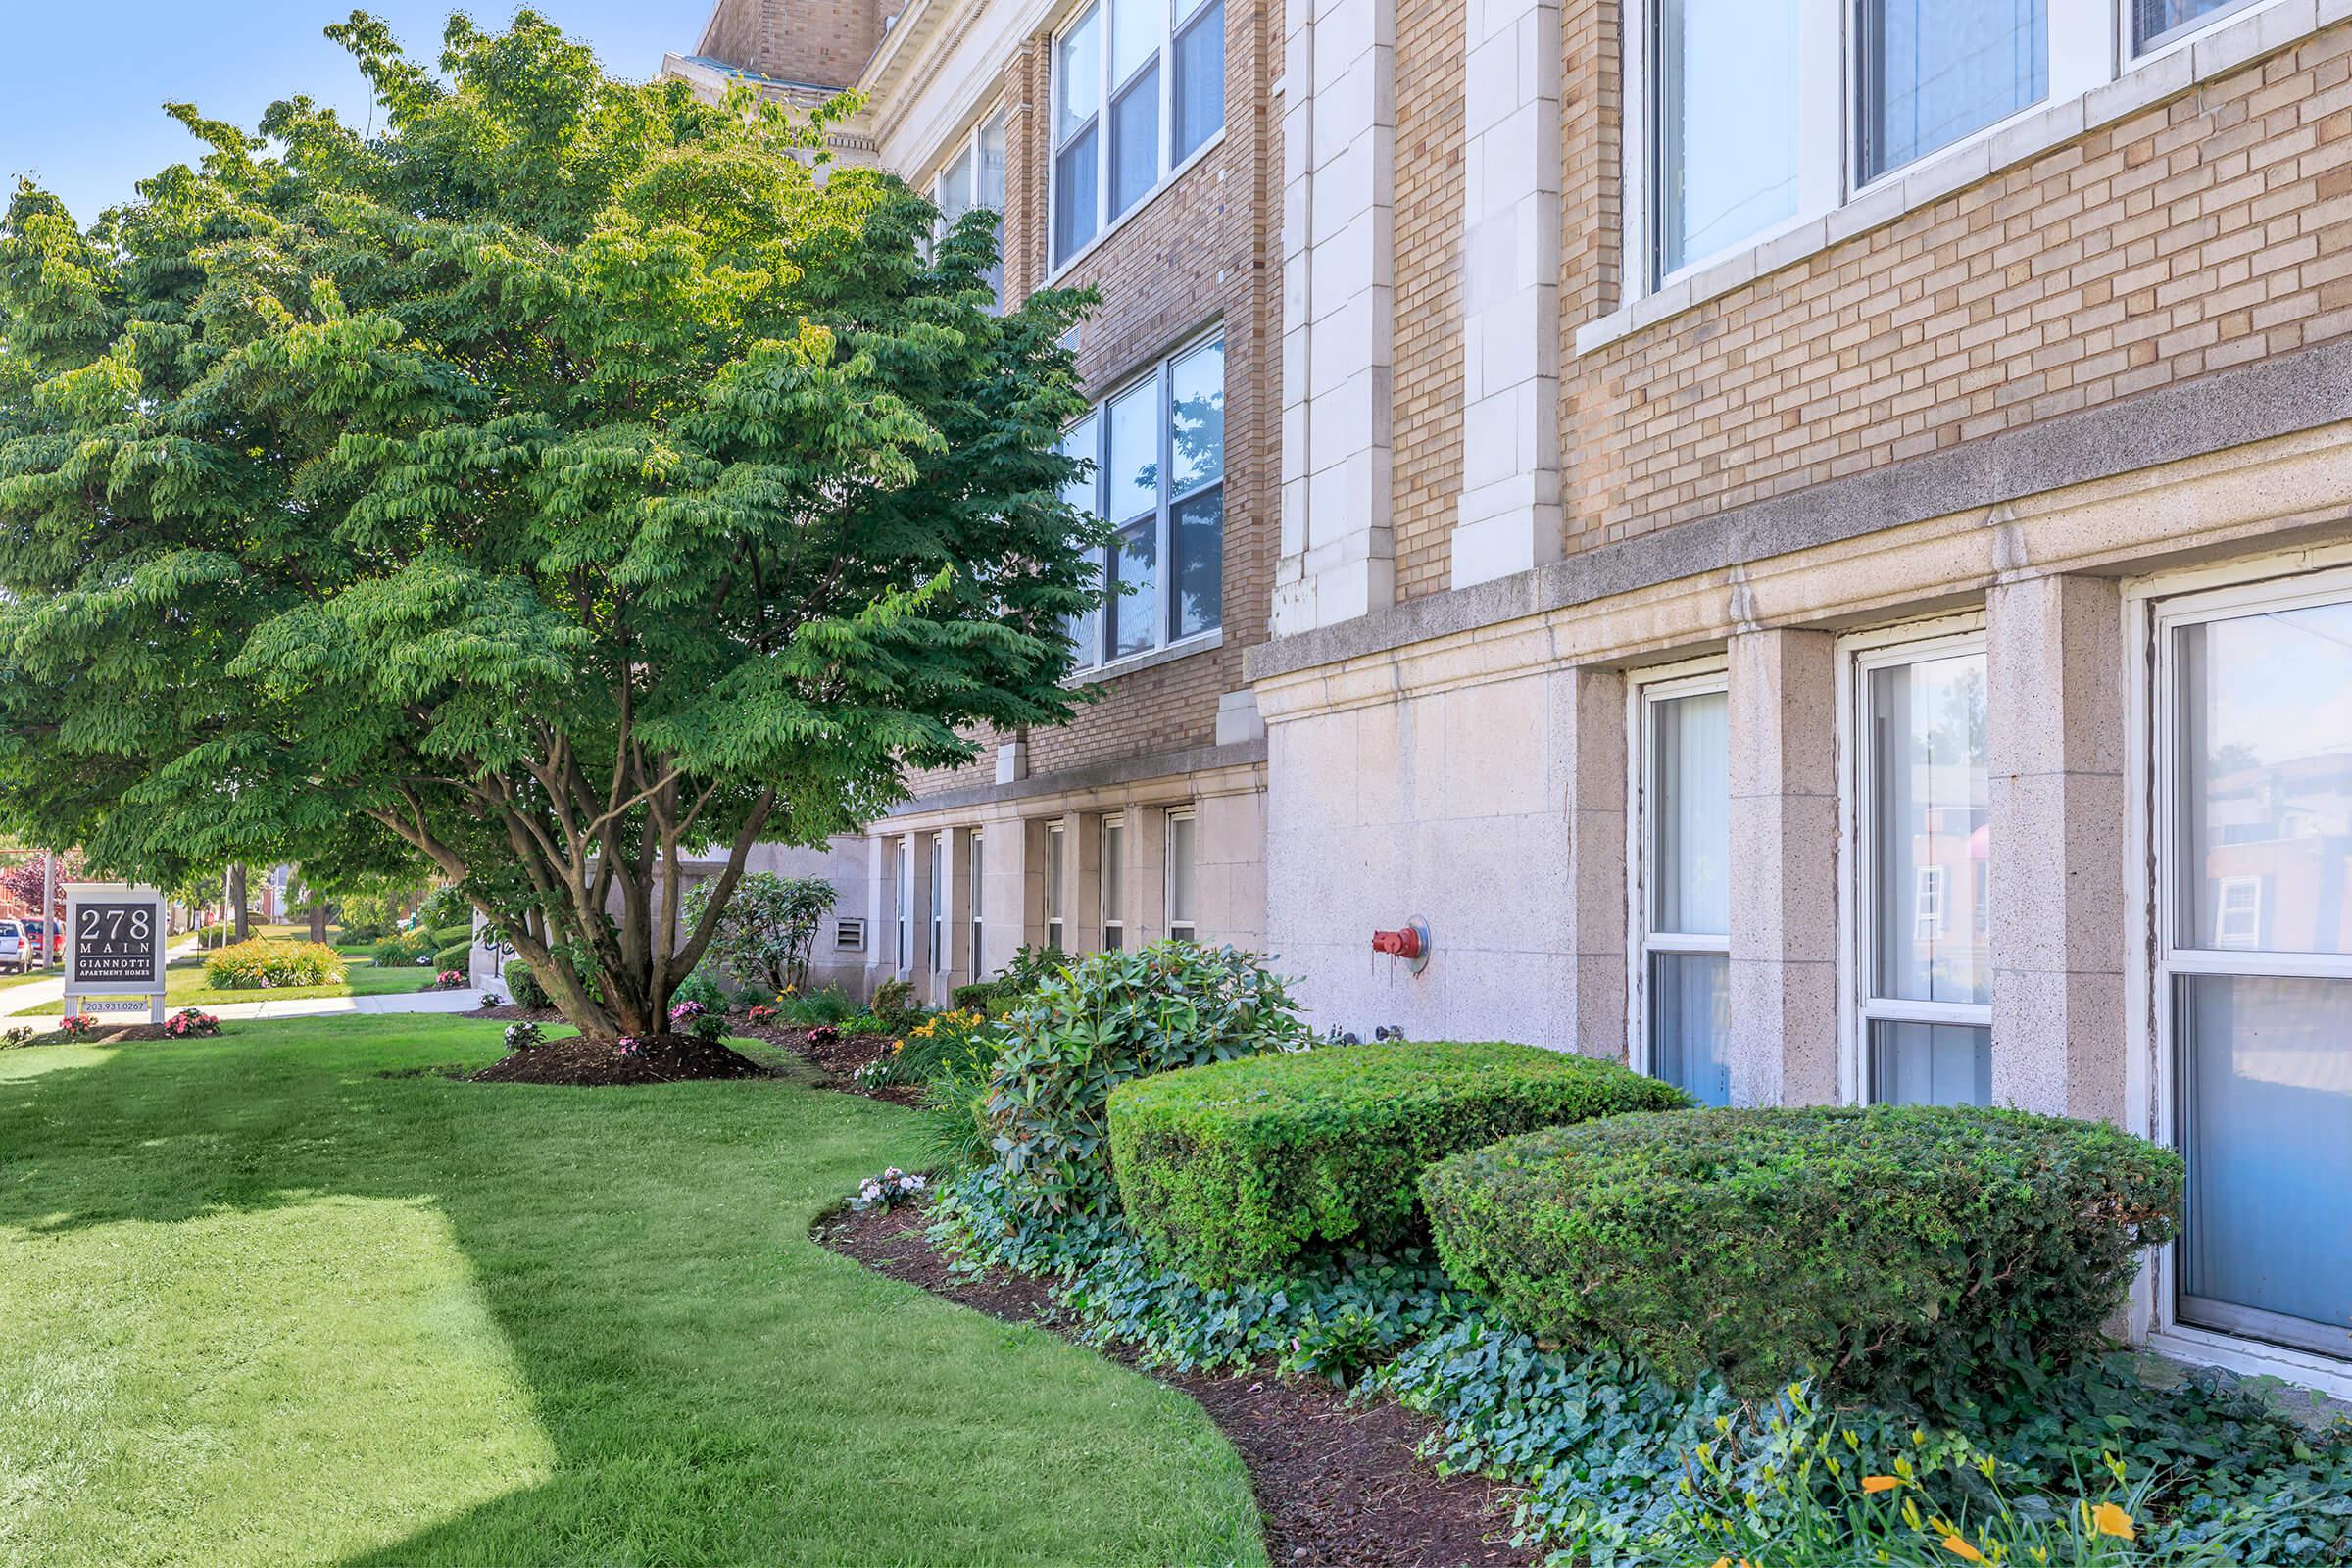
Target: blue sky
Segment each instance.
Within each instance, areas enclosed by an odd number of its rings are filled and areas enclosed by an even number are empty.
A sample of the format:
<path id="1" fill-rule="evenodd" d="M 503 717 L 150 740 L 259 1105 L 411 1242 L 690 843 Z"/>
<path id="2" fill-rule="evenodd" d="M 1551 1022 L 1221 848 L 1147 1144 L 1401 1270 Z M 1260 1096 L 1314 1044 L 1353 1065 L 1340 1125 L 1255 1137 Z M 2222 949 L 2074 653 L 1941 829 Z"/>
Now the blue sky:
<path id="1" fill-rule="evenodd" d="M 302 91 L 365 125 L 369 103 L 365 83 L 344 53 L 321 36 L 325 24 L 349 16 L 354 0 L 0 0 L 0 206 L 20 173 L 33 173 L 86 222 L 104 207 L 132 197 L 134 182 L 172 162 L 195 159 L 196 143 L 159 109 L 165 101 L 193 101 L 208 115 L 251 127 L 272 100 Z M 710 0 L 544 0 L 534 8 L 594 47 L 608 72 L 637 80 L 653 75 L 664 51 L 691 52 L 710 8 Z M 466 9 L 483 26 L 503 25 L 516 7 L 509 0 L 460 7 L 447 0 L 369 0 L 362 7 L 384 19 L 415 57 L 432 61 L 450 9 Z"/>

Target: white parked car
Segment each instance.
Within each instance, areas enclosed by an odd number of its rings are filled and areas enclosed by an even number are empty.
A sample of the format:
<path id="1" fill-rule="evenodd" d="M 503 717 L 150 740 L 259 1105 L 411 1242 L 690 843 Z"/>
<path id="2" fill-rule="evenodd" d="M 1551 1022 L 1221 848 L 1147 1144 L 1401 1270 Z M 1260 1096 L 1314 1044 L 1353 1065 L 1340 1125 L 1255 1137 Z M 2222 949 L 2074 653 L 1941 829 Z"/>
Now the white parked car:
<path id="1" fill-rule="evenodd" d="M 21 973 L 37 966 L 41 959 L 41 938 L 37 932 L 28 932 L 25 924 L 14 919 L 0 919 L 0 969 L 12 969 Z"/>

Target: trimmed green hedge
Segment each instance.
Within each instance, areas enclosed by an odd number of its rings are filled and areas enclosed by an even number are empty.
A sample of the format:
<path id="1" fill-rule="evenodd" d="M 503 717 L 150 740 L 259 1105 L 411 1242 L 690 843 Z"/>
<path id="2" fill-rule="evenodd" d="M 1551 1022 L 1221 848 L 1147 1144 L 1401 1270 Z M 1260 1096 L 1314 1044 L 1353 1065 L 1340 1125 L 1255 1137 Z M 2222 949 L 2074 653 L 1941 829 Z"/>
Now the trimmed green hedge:
<path id="1" fill-rule="evenodd" d="M 516 958 L 508 961 L 503 967 L 503 974 L 508 990 L 508 996 L 514 1004 L 526 1008 L 541 1008 L 550 1005 L 550 1000 L 527 961 Z"/>
<path id="2" fill-rule="evenodd" d="M 1163 1074 L 1123 1085 L 1110 1098 L 1111 1158 L 1126 1218 L 1161 1261 L 1210 1285 L 1265 1277 L 1315 1246 L 1386 1250 L 1420 1234 L 1416 1180 L 1431 1161 L 1513 1133 L 1629 1111 L 1669 1109 L 1689 1102 L 1679 1090 L 1604 1061 L 1510 1043 L 1396 1043 L 1325 1048 L 1282 1056 L 1260 1056 Z"/>
<path id="3" fill-rule="evenodd" d="M 1876 1397 L 1950 1400 L 1974 1377 L 2064 1360 L 2097 1342 L 2102 1320 L 2124 1301 L 2142 1248 L 2172 1238 L 2184 1173 L 2180 1156 L 2105 1125 L 2003 1110 L 1879 1106 L 1690 1111 L 1617 1118 L 1522 1136 L 1446 1160 L 1422 1176 L 1421 1191 L 1441 1256 L 1456 1281 L 1482 1292 L 1530 1333 L 1570 1345 L 1611 1342 L 1683 1383 L 1712 1370 L 1741 1394 L 1764 1395 L 1804 1374 Z"/>
<path id="4" fill-rule="evenodd" d="M 436 973 L 452 971 L 469 972 L 472 944 L 469 938 L 439 949 L 433 956 L 433 966 Z"/>

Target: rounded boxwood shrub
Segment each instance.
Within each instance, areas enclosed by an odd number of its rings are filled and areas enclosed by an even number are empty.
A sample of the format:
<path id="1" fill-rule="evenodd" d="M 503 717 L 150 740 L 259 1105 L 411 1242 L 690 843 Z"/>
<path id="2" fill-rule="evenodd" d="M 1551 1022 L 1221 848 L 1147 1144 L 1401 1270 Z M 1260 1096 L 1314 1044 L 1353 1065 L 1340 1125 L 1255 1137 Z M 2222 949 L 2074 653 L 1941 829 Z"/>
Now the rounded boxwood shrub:
<path id="1" fill-rule="evenodd" d="M 455 972 L 469 973 L 472 944 L 469 938 L 440 948 L 433 956 L 433 967 L 438 973 Z"/>
<path id="2" fill-rule="evenodd" d="M 1241 951 L 1167 940 L 1137 951 L 1093 954 L 1043 981 L 999 1021 L 992 1034 L 1001 1044 L 982 1111 L 994 1158 L 989 1168 L 993 1201 L 1008 1229 L 1017 1233 L 1075 1220 L 1108 1220 L 1117 1208 L 1106 1133 L 1107 1102 L 1114 1088 L 1132 1078 L 1306 1044 L 1309 1035 L 1283 981 Z"/>
<path id="3" fill-rule="evenodd" d="M 1876 1397 L 1950 1402 L 1968 1382 L 2003 1380 L 2020 1366 L 2057 1363 L 2097 1341 L 2102 1320 L 2124 1301 L 2140 1249 L 2172 1238 L 2184 1171 L 2179 1155 L 2105 1125 L 2004 1110 L 1876 1106 L 1688 1111 L 1613 1118 L 1515 1137 L 1440 1162 L 1420 1184 L 1439 1252 L 1450 1273 L 1537 1336 L 1569 1344 L 1612 1343 L 1680 1381 L 1713 1371 L 1739 1392 L 1762 1395 L 1803 1375 Z"/>
<path id="4" fill-rule="evenodd" d="M 1109 1121 L 1113 1165 L 1125 1217 L 1160 1261 L 1209 1285 L 1265 1277 L 1318 1244 L 1381 1251 L 1418 1238 L 1422 1227 L 1416 1181 L 1431 1162 L 1511 1134 L 1624 1112 L 1671 1109 L 1690 1103 L 1680 1090 L 1613 1063 L 1512 1043 L 1396 1043 L 1328 1048 L 1172 1072 L 1123 1085 L 1111 1096 Z"/>

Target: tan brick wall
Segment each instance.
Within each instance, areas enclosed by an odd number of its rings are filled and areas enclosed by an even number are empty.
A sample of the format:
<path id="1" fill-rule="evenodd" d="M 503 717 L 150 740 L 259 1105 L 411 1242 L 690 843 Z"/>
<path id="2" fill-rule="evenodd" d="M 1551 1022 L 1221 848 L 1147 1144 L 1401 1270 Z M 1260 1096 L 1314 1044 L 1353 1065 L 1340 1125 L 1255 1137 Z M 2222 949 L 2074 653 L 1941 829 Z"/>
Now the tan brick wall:
<path id="1" fill-rule="evenodd" d="M 1396 125 L 1392 511 L 1398 600 L 1407 600 L 1450 587 L 1450 543 L 1462 478 L 1463 346 L 1463 67 L 1464 0 L 1398 0 L 1396 21 Z"/>
<path id="2" fill-rule="evenodd" d="M 1243 655 L 1265 637 L 1278 534 L 1280 122 L 1269 84 L 1280 68 L 1281 9 L 1227 2 L 1226 130 L 1222 141 L 1082 258 L 1055 286 L 1098 288 L 1102 303 L 1080 331 L 1079 368 L 1092 392 L 1101 396 L 1214 323 L 1223 323 L 1226 358 L 1226 453 L 1222 647 L 1112 678 L 1070 725 L 1029 735 L 1031 774 L 1210 744 L 1220 694 L 1244 688 Z M 1046 281 L 1051 41 L 1033 37 L 1007 74 L 1006 273 L 1008 293 L 1017 300 Z M 968 768 L 917 778 L 917 795 L 992 781 L 994 736 L 990 754 Z"/>
<path id="3" fill-rule="evenodd" d="M 1620 539 L 2352 332 L 2352 25 L 2332 27 L 2284 52 L 2051 150 L 1876 229 L 1576 360 L 1567 345 L 1561 417 L 1570 549 Z M 1565 332 L 1615 304 L 1617 257 L 1613 158 L 1585 157 L 1575 127 L 1612 120 L 1569 111 Z M 1566 18 L 1572 99 L 1583 68 L 1577 40 L 1612 31 L 1613 5 L 1584 0 Z"/>

